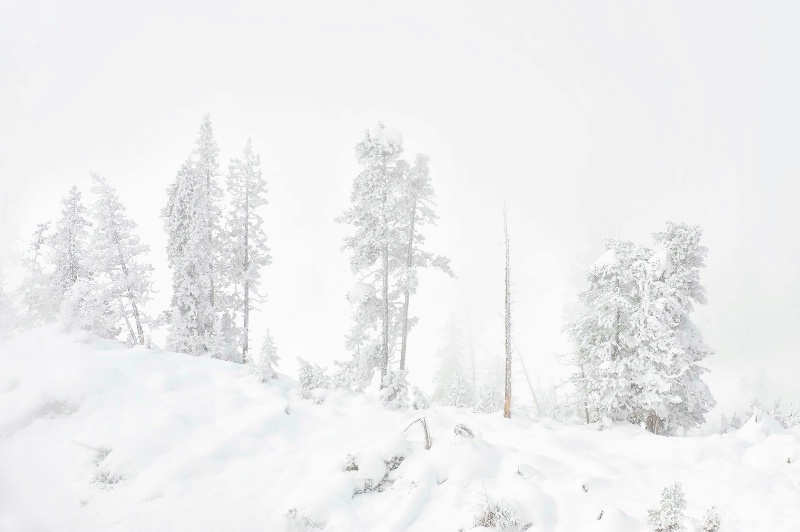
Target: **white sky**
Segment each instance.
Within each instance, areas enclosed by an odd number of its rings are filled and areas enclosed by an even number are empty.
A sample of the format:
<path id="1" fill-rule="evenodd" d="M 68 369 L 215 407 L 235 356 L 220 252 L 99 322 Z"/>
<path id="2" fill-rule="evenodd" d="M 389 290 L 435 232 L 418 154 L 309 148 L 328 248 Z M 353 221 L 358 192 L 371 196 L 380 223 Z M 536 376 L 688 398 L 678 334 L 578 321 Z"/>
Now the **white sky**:
<path id="1" fill-rule="evenodd" d="M 704 277 L 710 303 L 696 316 L 709 344 L 717 349 L 709 379 L 721 402 L 746 401 L 738 386 L 756 387 L 761 394 L 800 398 L 796 385 L 800 246 L 798 198 L 800 87 L 798 64 L 798 2 L 573 3 L 493 2 L 76 2 L 7 0 L 0 4 L 0 181 L 4 250 L 15 232 L 24 246 L 36 223 L 58 217 L 60 197 L 75 183 L 88 195 L 90 169 L 114 183 L 151 249 L 160 291 L 152 310 L 165 309 L 170 291 L 159 212 L 165 201 L 165 190 L 193 146 L 202 115 L 210 112 L 224 168 L 251 135 L 271 188 L 265 216 L 274 262 L 263 274 L 269 301 L 256 325 L 269 324 L 285 360 L 300 356 L 323 363 L 346 356 L 342 338 L 351 321 L 345 295 L 353 280 L 339 247 L 346 230 L 332 221 L 347 205 L 351 181 L 358 171 L 353 147 L 379 119 L 403 132 L 408 159 L 421 150 L 432 157 L 432 176 L 439 200 L 440 225 L 427 230 L 430 250 L 450 256 L 459 279 L 452 281 L 435 273 L 425 274 L 411 310 L 422 318 L 409 340 L 411 377 L 429 378 L 443 327 L 451 314 L 470 318 L 479 356 L 502 351 L 502 201 L 508 202 L 512 243 L 516 338 L 529 366 L 546 382 L 560 372 L 553 355 L 566 349 L 560 332 L 587 268 L 602 251 L 602 240 L 620 228 L 620 237 L 644 241 L 667 220 L 701 224 L 710 253 Z"/>

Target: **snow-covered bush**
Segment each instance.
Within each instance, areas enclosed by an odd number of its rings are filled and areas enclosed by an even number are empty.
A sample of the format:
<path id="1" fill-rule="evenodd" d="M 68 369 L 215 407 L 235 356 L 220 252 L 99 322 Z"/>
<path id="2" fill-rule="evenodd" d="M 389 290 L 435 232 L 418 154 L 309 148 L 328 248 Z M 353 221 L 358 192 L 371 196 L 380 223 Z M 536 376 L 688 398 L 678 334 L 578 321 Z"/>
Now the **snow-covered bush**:
<path id="1" fill-rule="evenodd" d="M 298 361 L 300 365 L 298 372 L 298 378 L 300 385 L 299 393 L 302 398 L 312 398 L 314 389 L 330 389 L 330 379 L 325 374 L 325 370 L 316 363 L 310 363 L 298 357 Z"/>
<path id="2" fill-rule="evenodd" d="M 403 370 L 393 371 L 390 370 L 385 380 L 384 387 L 380 390 L 379 397 L 380 401 L 385 407 L 395 409 L 408 408 L 409 404 L 409 396 L 408 391 L 409 385 L 406 378 L 407 372 Z"/>
<path id="3" fill-rule="evenodd" d="M 662 498 L 658 506 L 648 511 L 647 524 L 653 532 L 677 532 L 683 530 L 681 523 L 683 516 L 683 511 L 686 507 L 686 503 L 682 488 L 680 483 L 676 482 L 674 484 L 665 488 L 662 492 Z"/>
<path id="4" fill-rule="evenodd" d="M 520 525 L 521 519 L 520 511 L 512 502 L 502 499 L 495 499 L 491 497 L 486 493 L 483 493 L 480 500 L 476 506 L 476 511 L 474 517 L 474 525 L 477 527 L 484 527 L 502 530 L 516 529 Z"/>
<path id="5" fill-rule="evenodd" d="M 284 515 L 284 532 L 310 532 L 319 530 L 323 529 L 308 517 L 302 513 L 296 508 L 290 508 Z"/>
<path id="6" fill-rule="evenodd" d="M 711 506 L 703 515 L 701 519 L 700 530 L 703 532 L 720 532 L 720 519 L 715 506 Z"/>

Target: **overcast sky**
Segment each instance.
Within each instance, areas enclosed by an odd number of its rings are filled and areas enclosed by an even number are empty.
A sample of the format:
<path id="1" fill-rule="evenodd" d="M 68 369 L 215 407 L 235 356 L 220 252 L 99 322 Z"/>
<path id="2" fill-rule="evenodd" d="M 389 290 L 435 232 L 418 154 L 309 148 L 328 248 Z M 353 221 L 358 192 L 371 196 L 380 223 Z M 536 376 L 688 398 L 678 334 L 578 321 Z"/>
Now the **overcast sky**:
<path id="1" fill-rule="evenodd" d="M 251 136 L 271 189 L 265 215 L 274 262 L 263 274 L 269 299 L 256 322 L 255 338 L 268 323 L 285 360 L 300 356 L 323 363 L 345 358 L 343 336 L 351 322 L 345 294 L 354 281 L 339 245 L 347 229 L 332 222 L 347 206 L 351 183 L 358 170 L 353 147 L 379 119 L 402 132 L 409 160 L 419 151 L 429 154 L 441 221 L 425 231 L 432 251 L 450 256 L 458 280 L 427 272 L 410 309 L 422 319 L 409 339 L 411 377 L 429 378 L 443 328 L 450 316 L 470 320 L 479 357 L 502 352 L 502 202 L 507 201 L 512 245 L 515 336 L 528 365 L 544 383 L 563 375 L 553 355 L 568 349 L 561 332 L 589 266 L 603 251 L 602 239 L 613 235 L 644 242 L 668 220 L 702 225 L 710 252 L 703 278 L 710 302 L 695 317 L 717 355 L 710 361 L 712 390 L 725 402 L 724 381 L 800 399 L 797 389 L 800 274 L 798 187 L 800 152 L 797 2 L 605 2 L 562 3 L 506 2 L 111 2 L 6 0 L 0 4 L 0 170 L 4 250 L 24 246 L 36 223 L 58 217 L 60 199 L 74 183 L 88 196 L 90 170 L 114 183 L 151 249 L 159 292 L 151 310 L 166 309 L 170 293 L 159 212 L 166 200 L 165 190 L 192 149 L 203 114 L 211 115 L 224 169 Z"/>

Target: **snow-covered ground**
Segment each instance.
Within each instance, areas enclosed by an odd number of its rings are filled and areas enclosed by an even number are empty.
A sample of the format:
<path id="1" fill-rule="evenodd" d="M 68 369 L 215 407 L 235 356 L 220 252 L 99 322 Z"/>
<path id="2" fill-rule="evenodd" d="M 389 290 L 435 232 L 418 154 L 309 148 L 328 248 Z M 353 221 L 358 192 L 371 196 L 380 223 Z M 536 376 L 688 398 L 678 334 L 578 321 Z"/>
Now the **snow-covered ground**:
<path id="1" fill-rule="evenodd" d="M 657 505 L 664 486 L 680 481 L 687 499 L 687 530 L 710 505 L 718 508 L 724 532 L 800 531 L 800 428 L 788 432 L 767 416 L 751 420 L 738 432 L 708 437 L 658 437 L 628 425 L 600 431 L 594 426 L 568 426 L 516 416 L 512 420 L 443 407 L 422 411 L 389 411 L 379 406 L 374 394 L 328 393 L 322 405 L 296 396 L 296 382 L 286 376 L 263 385 L 242 366 L 187 355 L 132 349 L 80 334 L 61 334 L 55 326 L 29 331 L 0 345 L 0 531 L 161 530 L 313 530 L 311 523 L 330 531 L 404 530 L 451 531 L 472 529 L 477 509 L 486 498 L 505 499 L 531 531 L 594 531 L 639 532 L 645 529 L 647 510 Z M 424 448 L 421 424 L 405 427 L 424 414 L 434 440 L 430 451 Z M 459 422 L 476 432 L 473 440 L 453 433 Z"/>

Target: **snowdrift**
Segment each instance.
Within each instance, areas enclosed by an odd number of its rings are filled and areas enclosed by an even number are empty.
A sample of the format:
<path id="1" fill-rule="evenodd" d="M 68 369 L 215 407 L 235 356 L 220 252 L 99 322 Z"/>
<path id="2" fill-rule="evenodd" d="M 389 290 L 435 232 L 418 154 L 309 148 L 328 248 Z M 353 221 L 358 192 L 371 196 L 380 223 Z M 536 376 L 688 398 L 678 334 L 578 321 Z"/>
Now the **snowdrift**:
<path id="1" fill-rule="evenodd" d="M 784 430 L 764 416 L 745 425 L 739 432 L 703 438 L 670 438 L 651 435 L 637 427 L 621 426 L 599 432 L 596 426 L 563 426 L 555 422 L 439 408 L 423 411 L 388 411 L 379 406 L 374 395 L 331 392 L 321 405 L 297 396 L 295 381 L 284 376 L 264 385 L 239 365 L 179 354 L 126 348 L 116 343 L 48 327 L 34 330 L 0 344 L 0 531 L 101 530 L 217 531 L 221 530 L 440 531 L 469 530 L 502 517 L 529 531 L 592 531 L 641 532 L 648 510 L 658 504 L 663 487 L 680 481 L 687 499 L 688 528 L 711 505 L 717 506 L 724 532 L 800 531 L 800 430 Z M 427 451 L 421 423 L 407 426 L 424 415 L 433 440 Z"/>

